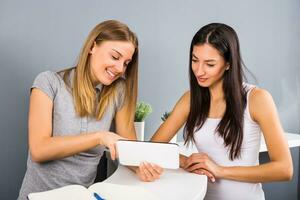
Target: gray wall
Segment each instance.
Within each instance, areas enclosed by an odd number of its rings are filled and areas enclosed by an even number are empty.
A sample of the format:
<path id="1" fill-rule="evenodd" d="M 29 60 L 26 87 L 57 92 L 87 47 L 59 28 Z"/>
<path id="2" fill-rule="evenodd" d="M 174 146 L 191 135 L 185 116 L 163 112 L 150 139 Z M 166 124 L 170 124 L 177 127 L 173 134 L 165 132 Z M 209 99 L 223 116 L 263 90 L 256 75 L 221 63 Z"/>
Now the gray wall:
<path id="1" fill-rule="evenodd" d="M 188 87 L 188 51 L 191 38 L 200 27 L 210 22 L 221 22 L 229 24 L 237 31 L 240 38 L 242 53 L 245 62 L 248 67 L 255 75 L 260 86 L 270 91 L 275 100 L 284 129 L 289 132 L 300 133 L 300 77 L 299 62 L 300 42 L 299 38 L 300 32 L 300 0 L 241 1 L 237 0 L 221 1 L 212 0 L 208 1 L 158 1 L 154 0 L 150 1 L 132 0 L 125 1 L 67 0 L 63 1 L 55 0 L 47 1 L 29 0 L 25 1 L 7 0 L 0 0 L 0 92 L 1 96 L 0 107 L 0 125 L 1 129 L 0 142 L 0 174 L 0 199 L 16 199 L 26 167 L 27 151 L 27 120 L 29 89 L 35 76 L 40 72 L 47 70 L 58 70 L 74 64 L 84 39 L 93 26 L 106 19 L 118 19 L 128 24 L 138 35 L 140 44 L 139 99 L 151 104 L 154 111 L 146 121 L 146 137 L 149 138 L 160 124 L 160 117 L 163 112 L 172 108 L 176 101 Z M 292 150 L 295 168 L 295 177 L 292 183 L 275 183 L 276 191 L 272 190 L 268 183 L 265 187 L 268 199 L 297 199 L 299 152 L 298 148 Z"/>

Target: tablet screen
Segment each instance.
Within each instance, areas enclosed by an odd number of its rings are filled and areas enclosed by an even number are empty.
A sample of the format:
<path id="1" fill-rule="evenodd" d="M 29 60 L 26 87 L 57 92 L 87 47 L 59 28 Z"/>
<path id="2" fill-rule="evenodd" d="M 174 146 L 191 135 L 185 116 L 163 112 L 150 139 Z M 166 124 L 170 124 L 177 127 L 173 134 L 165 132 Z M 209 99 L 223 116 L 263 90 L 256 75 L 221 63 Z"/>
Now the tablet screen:
<path id="1" fill-rule="evenodd" d="M 116 144 L 119 160 L 122 165 L 135 166 L 139 166 L 141 162 L 145 161 L 147 162 L 156 164 L 163 168 L 170 169 L 179 169 L 179 147 L 177 144 L 171 143 L 149 142 L 139 141 L 123 140 L 119 140 Z"/>

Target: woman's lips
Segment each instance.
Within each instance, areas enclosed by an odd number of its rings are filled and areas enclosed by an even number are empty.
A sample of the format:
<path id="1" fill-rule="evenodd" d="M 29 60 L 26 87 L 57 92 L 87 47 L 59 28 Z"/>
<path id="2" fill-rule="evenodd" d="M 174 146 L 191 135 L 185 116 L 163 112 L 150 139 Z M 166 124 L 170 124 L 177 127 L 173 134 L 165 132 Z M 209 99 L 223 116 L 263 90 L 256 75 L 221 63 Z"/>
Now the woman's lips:
<path id="1" fill-rule="evenodd" d="M 207 78 L 197 78 L 198 81 L 203 83 L 204 82 L 209 79 Z"/>
<path id="2" fill-rule="evenodd" d="M 107 69 L 106 70 L 106 71 L 110 78 L 113 79 L 116 77 L 116 74 L 115 74 Z"/>

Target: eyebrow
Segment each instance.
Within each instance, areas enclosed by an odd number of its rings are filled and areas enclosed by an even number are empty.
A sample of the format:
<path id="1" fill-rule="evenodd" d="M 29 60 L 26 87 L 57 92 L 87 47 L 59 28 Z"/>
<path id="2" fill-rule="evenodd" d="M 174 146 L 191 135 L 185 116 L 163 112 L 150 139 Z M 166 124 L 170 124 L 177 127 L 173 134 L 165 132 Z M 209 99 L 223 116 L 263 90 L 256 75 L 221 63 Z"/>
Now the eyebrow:
<path id="1" fill-rule="evenodd" d="M 114 49 L 111 49 L 120 55 L 122 57 L 124 56 L 118 51 Z M 125 61 L 131 62 L 132 60 L 133 59 L 129 59 Z"/>
<path id="2" fill-rule="evenodd" d="M 208 59 L 210 60 L 205 60 L 205 62 L 216 62 L 216 60 L 212 59 Z"/>
<path id="3" fill-rule="evenodd" d="M 216 62 L 218 60 L 212 59 L 207 59 L 209 60 L 205 60 L 205 62 Z M 193 54 L 191 55 L 197 59 L 199 58 Z"/>
<path id="4" fill-rule="evenodd" d="M 111 49 L 120 55 L 121 56 L 123 56 L 120 52 L 114 49 Z"/>

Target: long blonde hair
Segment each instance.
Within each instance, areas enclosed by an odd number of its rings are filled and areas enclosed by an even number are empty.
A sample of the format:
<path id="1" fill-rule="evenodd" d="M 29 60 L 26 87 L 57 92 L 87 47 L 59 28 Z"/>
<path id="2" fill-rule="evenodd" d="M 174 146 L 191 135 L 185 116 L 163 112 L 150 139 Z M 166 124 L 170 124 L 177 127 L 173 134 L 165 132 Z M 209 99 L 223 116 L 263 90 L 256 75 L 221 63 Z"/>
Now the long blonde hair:
<path id="1" fill-rule="evenodd" d="M 61 71 L 64 73 L 63 78 L 65 82 L 68 86 L 70 73 L 74 69 L 73 87 L 71 88 L 76 112 L 80 117 L 89 116 L 94 116 L 98 121 L 102 118 L 108 106 L 116 100 L 117 96 L 117 88 L 119 84 L 124 84 L 125 81 L 126 90 L 125 93 L 124 106 L 126 105 L 128 117 L 128 124 L 134 121 L 134 114 L 137 96 L 137 88 L 138 80 L 137 82 L 138 70 L 138 40 L 135 34 L 124 24 L 115 20 L 109 20 L 101 23 L 94 27 L 94 28 L 89 34 L 86 40 L 79 56 L 78 62 L 75 67 Z M 95 41 L 97 45 L 104 41 L 123 41 L 130 42 L 134 45 L 135 49 L 132 59 L 127 68 L 125 74 L 125 80 L 121 78 L 106 86 L 104 84 L 101 92 L 99 102 L 96 102 L 96 92 L 92 80 L 92 76 L 90 66 L 90 55 L 89 53 Z"/>

